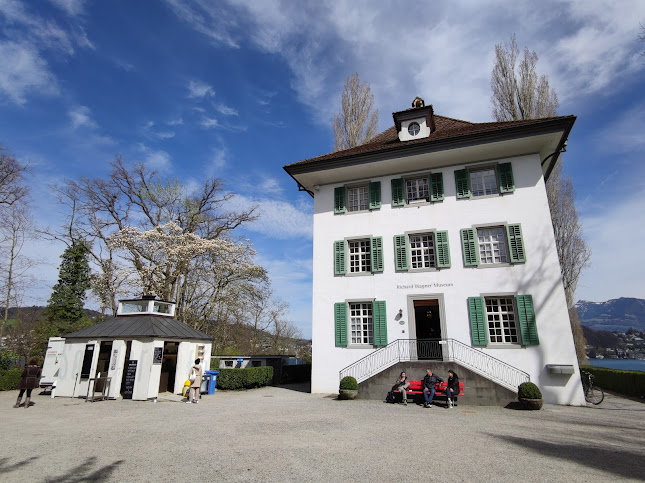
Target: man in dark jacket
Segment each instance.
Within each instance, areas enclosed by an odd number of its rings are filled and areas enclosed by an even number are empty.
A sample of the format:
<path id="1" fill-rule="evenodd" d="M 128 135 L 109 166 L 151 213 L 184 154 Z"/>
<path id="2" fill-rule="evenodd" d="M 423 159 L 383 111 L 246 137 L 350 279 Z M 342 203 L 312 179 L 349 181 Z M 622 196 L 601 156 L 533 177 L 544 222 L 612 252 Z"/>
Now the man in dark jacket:
<path id="1" fill-rule="evenodd" d="M 431 369 L 427 369 L 423 382 L 424 387 L 423 392 L 425 400 L 424 408 L 432 408 L 432 401 L 436 391 L 435 387 L 437 382 L 443 382 L 443 379 L 433 374 Z"/>

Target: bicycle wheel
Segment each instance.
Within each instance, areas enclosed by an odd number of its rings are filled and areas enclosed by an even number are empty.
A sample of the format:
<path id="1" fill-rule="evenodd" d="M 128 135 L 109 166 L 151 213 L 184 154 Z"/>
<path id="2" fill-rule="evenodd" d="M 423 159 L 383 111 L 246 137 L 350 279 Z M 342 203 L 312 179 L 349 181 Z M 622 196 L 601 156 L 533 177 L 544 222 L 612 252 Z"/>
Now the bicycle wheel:
<path id="1" fill-rule="evenodd" d="M 604 393 L 601 388 L 595 387 L 589 387 L 585 392 L 585 397 L 586 401 L 594 405 L 600 404 L 604 399 Z"/>

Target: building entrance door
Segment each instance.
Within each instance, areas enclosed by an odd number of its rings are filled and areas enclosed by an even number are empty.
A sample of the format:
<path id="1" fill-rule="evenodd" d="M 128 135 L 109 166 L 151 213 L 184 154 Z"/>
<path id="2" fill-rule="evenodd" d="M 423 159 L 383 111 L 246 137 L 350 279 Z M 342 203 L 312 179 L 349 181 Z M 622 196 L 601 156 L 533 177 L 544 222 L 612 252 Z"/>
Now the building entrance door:
<path id="1" fill-rule="evenodd" d="M 439 304 L 439 299 L 424 299 L 413 301 L 417 343 L 417 355 L 419 360 L 442 359 L 442 347 L 439 343 L 442 337 Z"/>
<path id="2" fill-rule="evenodd" d="M 160 379 L 159 390 L 160 393 L 165 392 L 174 392 L 176 371 L 177 355 L 179 343 L 166 341 L 164 342 L 163 355 Z"/>

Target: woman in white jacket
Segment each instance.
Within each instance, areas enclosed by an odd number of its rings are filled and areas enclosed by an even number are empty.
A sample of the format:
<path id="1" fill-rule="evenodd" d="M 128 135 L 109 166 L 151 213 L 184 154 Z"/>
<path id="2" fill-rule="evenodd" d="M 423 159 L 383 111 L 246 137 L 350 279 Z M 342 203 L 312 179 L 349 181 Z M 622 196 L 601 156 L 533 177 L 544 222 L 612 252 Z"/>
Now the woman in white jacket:
<path id="1" fill-rule="evenodd" d="M 187 403 L 190 404 L 191 402 L 198 403 L 200 389 L 202 380 L 203 370 L 200 364 L 201 360 L 200 358 L 195 360 L 195 364 L 191 368 L 188 378 L 191 382 Z"/>

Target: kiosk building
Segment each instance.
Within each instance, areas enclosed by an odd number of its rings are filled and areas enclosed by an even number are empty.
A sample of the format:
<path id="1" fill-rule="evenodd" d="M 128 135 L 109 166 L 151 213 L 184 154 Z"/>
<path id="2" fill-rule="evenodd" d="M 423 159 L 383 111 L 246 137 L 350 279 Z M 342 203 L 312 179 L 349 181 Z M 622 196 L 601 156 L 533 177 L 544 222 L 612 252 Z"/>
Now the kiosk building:
<path id="1" fill-rule="evenodd" d="M 212 337 L 173 318 L 175 313 L 175 303 L 157 299 L 153 296 L 145 296 L 140 299 L 120 300 L 117 316 L 95 325 L 67 335 L 63 338 L 50 338 L 44 365 L 41 385 L 55 383 L 55 395 L 70 397 L 84 396 L 94 389 L 95 384 L 106 385 L 106 396 L 112 399 L 120 397 L 136 400 L 155 400 L 161 392 L 181 394 L 184 383 L 196 358 L 200 358 L 205 369 L 209 369 Z"/>

